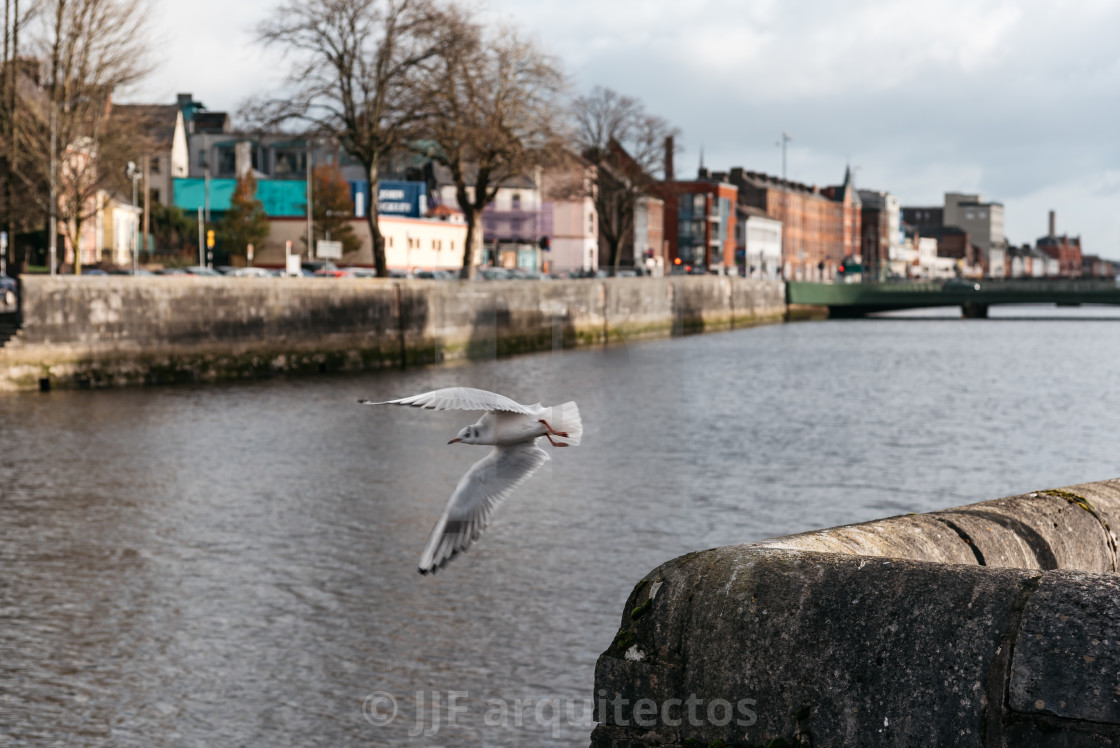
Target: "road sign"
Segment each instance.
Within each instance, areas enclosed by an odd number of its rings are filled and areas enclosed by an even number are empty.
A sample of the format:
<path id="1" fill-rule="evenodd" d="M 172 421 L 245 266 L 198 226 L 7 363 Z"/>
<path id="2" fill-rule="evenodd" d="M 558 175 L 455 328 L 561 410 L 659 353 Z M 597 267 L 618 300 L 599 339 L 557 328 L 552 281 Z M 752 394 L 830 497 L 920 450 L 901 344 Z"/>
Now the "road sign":
<path id="1" fill-rule="evenodd" d="M 316 245 L 316 254 L 319 259 L 342 259 L 342 243 L 338 241 L 317 240 Z"/>

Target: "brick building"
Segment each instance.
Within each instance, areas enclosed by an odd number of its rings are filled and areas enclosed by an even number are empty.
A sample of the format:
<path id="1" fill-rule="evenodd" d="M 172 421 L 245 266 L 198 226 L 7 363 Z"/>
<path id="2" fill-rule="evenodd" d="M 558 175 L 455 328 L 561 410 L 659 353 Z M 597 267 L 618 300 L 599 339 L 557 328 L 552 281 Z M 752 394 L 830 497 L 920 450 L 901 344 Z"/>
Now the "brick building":
<path id="1" fill-rule="evenodd" d="M 730 172 L 729 181 L 738 188 L 740 204 L 757 208 L 782 220 L 782 265 L 784 277 L 793 280 L 819 280 L 832 278 L 845 257 L 859 253 L 861 235 L 858 197 L 848 174 L 841 188 L 828 188 L 834 195 L 839 189 L 839 200 L 830 197 L 817 187 L 789 181 L 783 183 L 780 178 L 735 167 Z"/>
<path id="2" fill-rule="evenodd" d="M 862 202 L 858 192 L 855 188 L 851 173 L 850 167 L 845 170 L 844 181 L 841 185 L 827 187 L 822 190 L 822 194 L 836 202 L 840 206 L 842 251 L 844 259 L 851 258 L 859 259 L 862 248 Z"/>
<path id="3" fill-rule="evenodd" d="M 1079 277 L 1083 273 L 1082 253 L 1080 237 L 1072 237 L 1056 234 L 1056 219 L 1054 210 L 1049 212 L 1049 234 L 1038 239 L 1036 243 L 1037 249 L 1058 262 L 1059 274 L 1064 277 Z"/>
<path id="4" fill-rule="evenodd" d="M 726 181 L 726 175 L 719 173 L 712 174 L 701 168 L 695 181 L 664 181 L 653 186 L 653 193 L 664 202 L 663 216 L 664 238 L 667 249 L 667 261 L 671 264 L 718 271 L 735 267 L 737 187 Z"/>

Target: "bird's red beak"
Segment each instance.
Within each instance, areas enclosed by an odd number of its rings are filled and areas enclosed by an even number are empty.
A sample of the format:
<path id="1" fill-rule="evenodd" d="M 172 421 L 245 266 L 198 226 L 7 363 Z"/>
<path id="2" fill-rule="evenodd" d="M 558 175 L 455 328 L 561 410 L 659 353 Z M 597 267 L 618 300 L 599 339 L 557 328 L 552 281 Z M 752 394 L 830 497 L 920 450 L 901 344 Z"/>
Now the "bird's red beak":
<path id="1" fill-rule="evenodd" d="M 456 443 L 462 441 L 458 438 L 453 438 L 447 443 L 450 444 Z"/>

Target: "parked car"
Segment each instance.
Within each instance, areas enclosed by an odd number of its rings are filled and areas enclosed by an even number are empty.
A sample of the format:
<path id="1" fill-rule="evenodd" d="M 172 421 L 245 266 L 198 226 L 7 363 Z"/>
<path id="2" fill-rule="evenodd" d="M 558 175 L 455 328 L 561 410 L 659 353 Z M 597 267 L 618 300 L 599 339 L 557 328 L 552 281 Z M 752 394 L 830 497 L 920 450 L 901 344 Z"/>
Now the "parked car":
<path id="1" fill-rule="evenodd" d="M 108 272 L 99 268 L 92 268 L 83 267 L 81 270 L 81 275 L 86 276 L 106 276 L 110 274 Z"/>
<path id="2" fill-rule="evenodd" d="M 459 278 L 459 274 L 455 271 L 442 269 L 435 269 L 433 270 L 420 270 L 415 273 L 415 277 L 420 279 L 437 280 L 454 280 Z"/>
<path id="3" fill-rule="evenodd" d="M 220 277 L 223 275 L 212 268 L 200 266 L 190 266 L 182 269 L 186 274 L 195 276 Z"/>
<path id="4" fill-rule="evenodd" d="M 17 301 L 18 289 L 18 281 L 10 276 L 0 273 L 0 308 L 5 307 L 14 307 Z"/>
<path id="5" fill-rule="evenodd" d="M 131 269 L 122 268 L 118 268 L 109 271 L 109 275 L 120 275 L 129 276 L 133 275 L 140 276 L 152 276 L 155 274 L 150 271 L 139 267 L 134 273 Z"/>
<path id="6" fill-rule="evenodd" d="M 510 278 L 509 272 L 505 268 L 497 267 L 481 267 L 477 273 L 477 277 L 484 280 L 506 280 Z"/>
<path id="7" fill-rule="evenodd" d="M 241 268 L 235 268 L 228 274 L 233 277 L 275 277 L 276 273 L 268 269 L 259 267 L 245 267 Z"/>
<path id="8" fill-rule="evenodd" d="M 328 260 L 309 260 L 301 263 L 301 268 L 307 271 L 311 274 L 318 274 L 318 271 L 323 270 L 338 270 L 337 266 L 332 262 Z"/>
<path id="9" fill-rule="evenodd" d="M 336 277 L 347 278 L 376 278 L 377 274 L 376 270 L 372 268 L 358 267 L 351 267 L 340 271 L 340 274 Z"/>

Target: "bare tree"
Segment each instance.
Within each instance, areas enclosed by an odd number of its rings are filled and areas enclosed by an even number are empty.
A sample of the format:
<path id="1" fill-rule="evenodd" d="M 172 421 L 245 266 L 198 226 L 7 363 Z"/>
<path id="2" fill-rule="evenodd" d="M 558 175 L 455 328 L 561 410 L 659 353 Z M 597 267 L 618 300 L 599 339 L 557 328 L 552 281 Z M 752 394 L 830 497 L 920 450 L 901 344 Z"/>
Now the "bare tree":
<path id="1" fill-rule="evenodd" d="M 635 210 L 640 198 L 647 194 L 651 185 L 663 174 L 664 143 L 667 137 L 677 135 L 679 131 L 662 118 L 648 113 L 637 99 L 619 94 L 610 89 L 596 87 L 589 96 L 578 97 L 573 104 L 576 148 L 596 169 L 596 180 L 591 194 L 598 214 L 600 235 L 606 245 L 612 275 L 618 271 L 623 243 L 633 237 Z"/>
<path id="2" fill-rule="evenodd" d="M 457 202 L 467 222 L 468 230 L 461 277 L 470 279 L 483 245 L 482 211 L 507 179 L 529 173 L 549 160 L 565 116 L 557 100 L 565 82 L 556 61 L 519 36 L 514 29 L 503 29 L 487 39 L 480 28 L 461 18 L 455 23 L 461 34 L 456 45 L 440 57 L 437 72 L 430 78 L 426 94 L 432 108 L 424 124 L 425 137 L 430 139 L 424 152 L 447 167 L 455 186 Z"/>
<path id="3" fill-rule="evenodd" d="M 379 276 L 388 276 L 384 238 L 379 227 L 378 204 L 379 169 L 389 156 L 405 147 L 410 129 L 422 115 L 421 82 L 427 64 L 449 43 L 444 17 L 429 0 L 286 0 L 258 30 L 258 40 L 293 53 L 285 99 L 265 101 L 251 106 L 253 117 L 265 125 L 301 120 L 310 130 L 335 135 L 344 149 L 362 164 L 369 183 L 365 214 L 372 241 L 374 261 Z"/>
<path id="4" fill-rule="evenodd" d="M 17 143 L 29 156 L 29 169 L 23 176 L 28 187 L 55 184 L 57 217 L 75 253 L 74 272 L 80 274 L 82 226 L 102 207 L 97 203 L 104 190 L 125 190 L 124 165 L 137 150 L 137 131 L 125 117 L 110 123 L 113 94 L 140 80 L 149 72 L 146 0 L 42 0 L 40 24 L 34 29 L 36 46 L 45 62 L 45 78 L 41 89 L 30 93 L 24 107 L 28 116 L 17 122 Z M 49 210 L 49 193 L 39 196 L 37 201 Z"/>
<path id="5" fill-rule="evenodd" d="M 21 193 L 16 193 L 13 184 L 19 171 L 20 153 L 16 146 L 17 90 L 28 65 L 20 57 L 20 31 L 34 19 L 38 3 L 34 0 L 25 0 L 22 15 L 19 0 L 4 0 L 3 78 L 1 82 L 0 124 L 2 163 L 2 172 L 4 199 L 4 225 L 8 234 L 7 260 L 14 261 L 16 257 L 16 230 L 28 228 L 22 219 L 27 213 Z"/>

